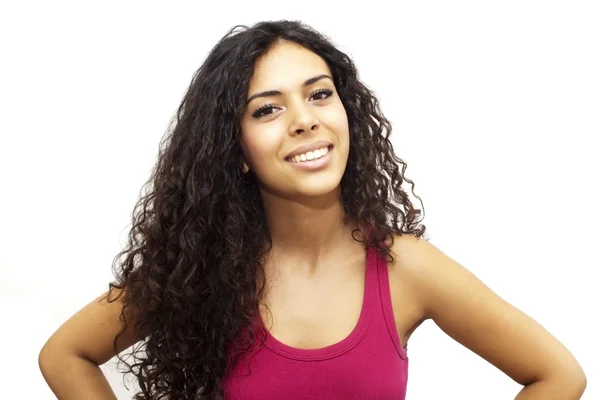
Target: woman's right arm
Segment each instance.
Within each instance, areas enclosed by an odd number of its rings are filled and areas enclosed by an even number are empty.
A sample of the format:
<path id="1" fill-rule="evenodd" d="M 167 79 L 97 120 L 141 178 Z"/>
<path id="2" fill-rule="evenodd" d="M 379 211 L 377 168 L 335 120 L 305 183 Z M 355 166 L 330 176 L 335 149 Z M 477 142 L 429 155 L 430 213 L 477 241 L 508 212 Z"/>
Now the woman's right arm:
<path id="1" fill-rule="evenodd" d="M 122 296 L 117 300 L 109 303 L 104 299 L 105 293 L 81 309 L 56 330 L 44 345 L 39 354 L 38 363 L 43 376 L 53 393 L 61 400 L 81 399 L 98 400 L 113 400 L 117 399 L 99 366 L 105 363 L 117 354 L 143 339 L 135 336 L 133 327 L 136 320 L 128 321 L 127 331 L 119 339 L 116 354 L 113 348 L 113 342 L 116 335 L 121 329 L 121 323 L 119 319 L 122 308 Z M 119 293 L 119 289 L 113 289 L 111 300 Z"/>

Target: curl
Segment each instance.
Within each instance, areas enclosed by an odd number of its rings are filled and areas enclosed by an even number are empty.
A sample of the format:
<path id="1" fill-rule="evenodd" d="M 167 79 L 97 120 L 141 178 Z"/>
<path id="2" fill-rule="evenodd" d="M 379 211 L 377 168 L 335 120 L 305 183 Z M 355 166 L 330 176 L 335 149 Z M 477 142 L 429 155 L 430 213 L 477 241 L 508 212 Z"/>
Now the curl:
<path id="1" fill-rule="evenodd" d="M 410 234 L 421 238 L 425 232 L 421 210 L 414 207 L 402 186 L 403 182 L 414 183 L 405 177 L 406 163 L 395 155 L 390 141 L 391 125 L 383 115 L 375 95 L 361 83 L 352 60 L 325 37 L 302 23 L 293 21 L 277 21 L 234 27 L 218 42 L 194 76 L 165 137 L 161 142 L 157 163 L 134 209 L 127 245 L 113 260 L 115 280 L 109 284 L 108 300 L 114 290 L 123 299 L 122 328 L 114 341 L 115 353 L 118 340 L 129 327 L 145 339 L 133 346 L 130 354 L 134 359 L 131 365 L 119 353 L 118 358 L 136 378 L 141 390 L 133 399 L 222 399 L 224 376 L 260 336 L 253 323 L 264 287 L 256 282 L 264 282 L 264 269 L 261 261 L 271 242 L 258 186 L 252 174 L 240 176 L 239 120 L 242 115 L 254 62 L 279 40 L 293 41 L 313 51 L 324 59 L 332 72 L 336 87 L 348 115 L 350 138 L 349 160 L 342 181 L 342 201 L 347 221 L 357 221 L 365 246 L 373 246 L 389 260 L 395 234 Z"/>

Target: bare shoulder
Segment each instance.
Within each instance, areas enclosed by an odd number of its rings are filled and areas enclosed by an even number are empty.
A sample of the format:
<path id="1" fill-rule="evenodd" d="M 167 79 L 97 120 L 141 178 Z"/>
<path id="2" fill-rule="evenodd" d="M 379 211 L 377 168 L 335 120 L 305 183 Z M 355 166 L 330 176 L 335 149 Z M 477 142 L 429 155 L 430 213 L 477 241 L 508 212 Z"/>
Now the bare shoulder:
<path id="1" fill-rule="evenodd" d="M 422 290 L 422 285 L 426 272 L 426 264 L 425 259 L 427 253 L 431 252 L 430 245 L 423 239 L 410 235 L 395 235 L 393 244 L 391 248 L 391 254 L 393 261 L 389 266 L 389 270 L 390 288 L 393 298 L 402 297 L 402 308 L 406 309 L 406 305 L 409 304 L 413 314 L 413 318 L 421 322 L 429 318 L 426 312 L 426 295 Z"/>
<path id="2" fill-rule="evenodd" d="M 585 377 L 579 364 L 568 350 L 552 335 L 532 318 L 500 297 L 465 267 L 451 258 L 427 240 L 408 235 L 396 236 L 391 250 L 395 260 L 390 268 L 391 274 L 390 285 L 397 284 L 410 291 L 424 318 L 433 320 L 438 327 L 455 340 L 497 367 L 517 382 L 524 385 L 538 380 L 557 377 L 569 385 L 585 386 Z"/>

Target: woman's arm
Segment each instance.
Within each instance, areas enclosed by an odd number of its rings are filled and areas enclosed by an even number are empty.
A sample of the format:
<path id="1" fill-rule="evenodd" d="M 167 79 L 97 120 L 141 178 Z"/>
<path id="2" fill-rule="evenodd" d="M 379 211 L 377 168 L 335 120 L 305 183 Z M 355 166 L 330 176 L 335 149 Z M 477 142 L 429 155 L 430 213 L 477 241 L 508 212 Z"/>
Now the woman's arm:
<path id="1" fill-rule="evenodd" d="M 396 270 L 400 270 L 404 279 L 408 279 L 421 296 L 422 308 L 426 318 L 430 318 L 448 335 L 494 365 L 524 387 L 515 399 L 573 400 L 580 399 L 587 385 L 586 377 L 580 365 L 570 352 L 553 336 L 534 320 L 498 296 L 469 271 L 425 240 L 419 240 L 412 236 L 405 235 L 397 238 L 393 247 Z"/>
<path id="2" fill-rule="evenodd" d="M 41 350 L 38 359 L 38 363 L 43 376 L 50 388 L 59 400 L 79 399 L 100 400 L 114 400 L 116 397 L 102 371 L 99 367 L 120 352 L 142 339 L 134 335 L 134 321 L 128 322 L 128 329 L 119 339 L 116 354 L 113 348 L 113 341 L 116 335 L 121 329 L 120 315 L 122 308 L 122 303 L 120 299 L 109 303 L 104 299 L 106 293 L 91 302 L 66 321 L 48 340 Z M 112 292 L 118 294 L 116 289 Z M 116 297 L 111 293 L 111 298 Z"/>

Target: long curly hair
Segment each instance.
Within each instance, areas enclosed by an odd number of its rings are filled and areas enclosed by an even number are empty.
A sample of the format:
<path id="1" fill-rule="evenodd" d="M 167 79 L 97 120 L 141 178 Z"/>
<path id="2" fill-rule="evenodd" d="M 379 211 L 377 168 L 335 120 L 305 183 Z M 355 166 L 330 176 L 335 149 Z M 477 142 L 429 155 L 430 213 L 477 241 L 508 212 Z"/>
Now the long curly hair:
<path id="1" fill-rule="evenodd" d="M 327 64 L 348 117 L 350 141 L 349 158 L 341 183 L 345 221 L 355 221 L 365 247 L 371 246 L 390 261 L 394 234 L 408 234 L 424 238 L 423 212 L 414 207 L 402 185 L 404 181 L 410 183 L 414 195 L 414 183 L 405 177 L 406 163 L 395 155 L 390 141 L 391 125 L 381 112 L 378 99 L 359 79 L 355 63 L 326 37 L 305 24 L 295 21 L 259 22 L 252 27 L 236 25 L 219 41 L 193 76 L 191 83 L 159 147 L 158 159 L 150 178 L 144 185 L 134 210 L 127 245 L 113 260 L 114 281 L 109 284 L 108 302 L 122 297 L 121 330 L 113 340 L 116 353 L 118 340 L 129 327 L 144 339 L 133 346 L 130 355 L 135 359 L 131 365 L 118 353 L 118 358 L 137 379 L 140 389 L 133 399 L 222 399 L 225 375 L 255 340 L 254 329 L 241 341 L 241 333 L 252 325 L 263 287 L 257 283 L 264 274 L 263 257 L 272 244 L 256 177 L 250 173 L 241 175 L 240 123 L 255 62 L 279 40 L 294 42 L 319 55 Z M 111 292 L 116 289 L 119 295 L 111 300 Z"/>

